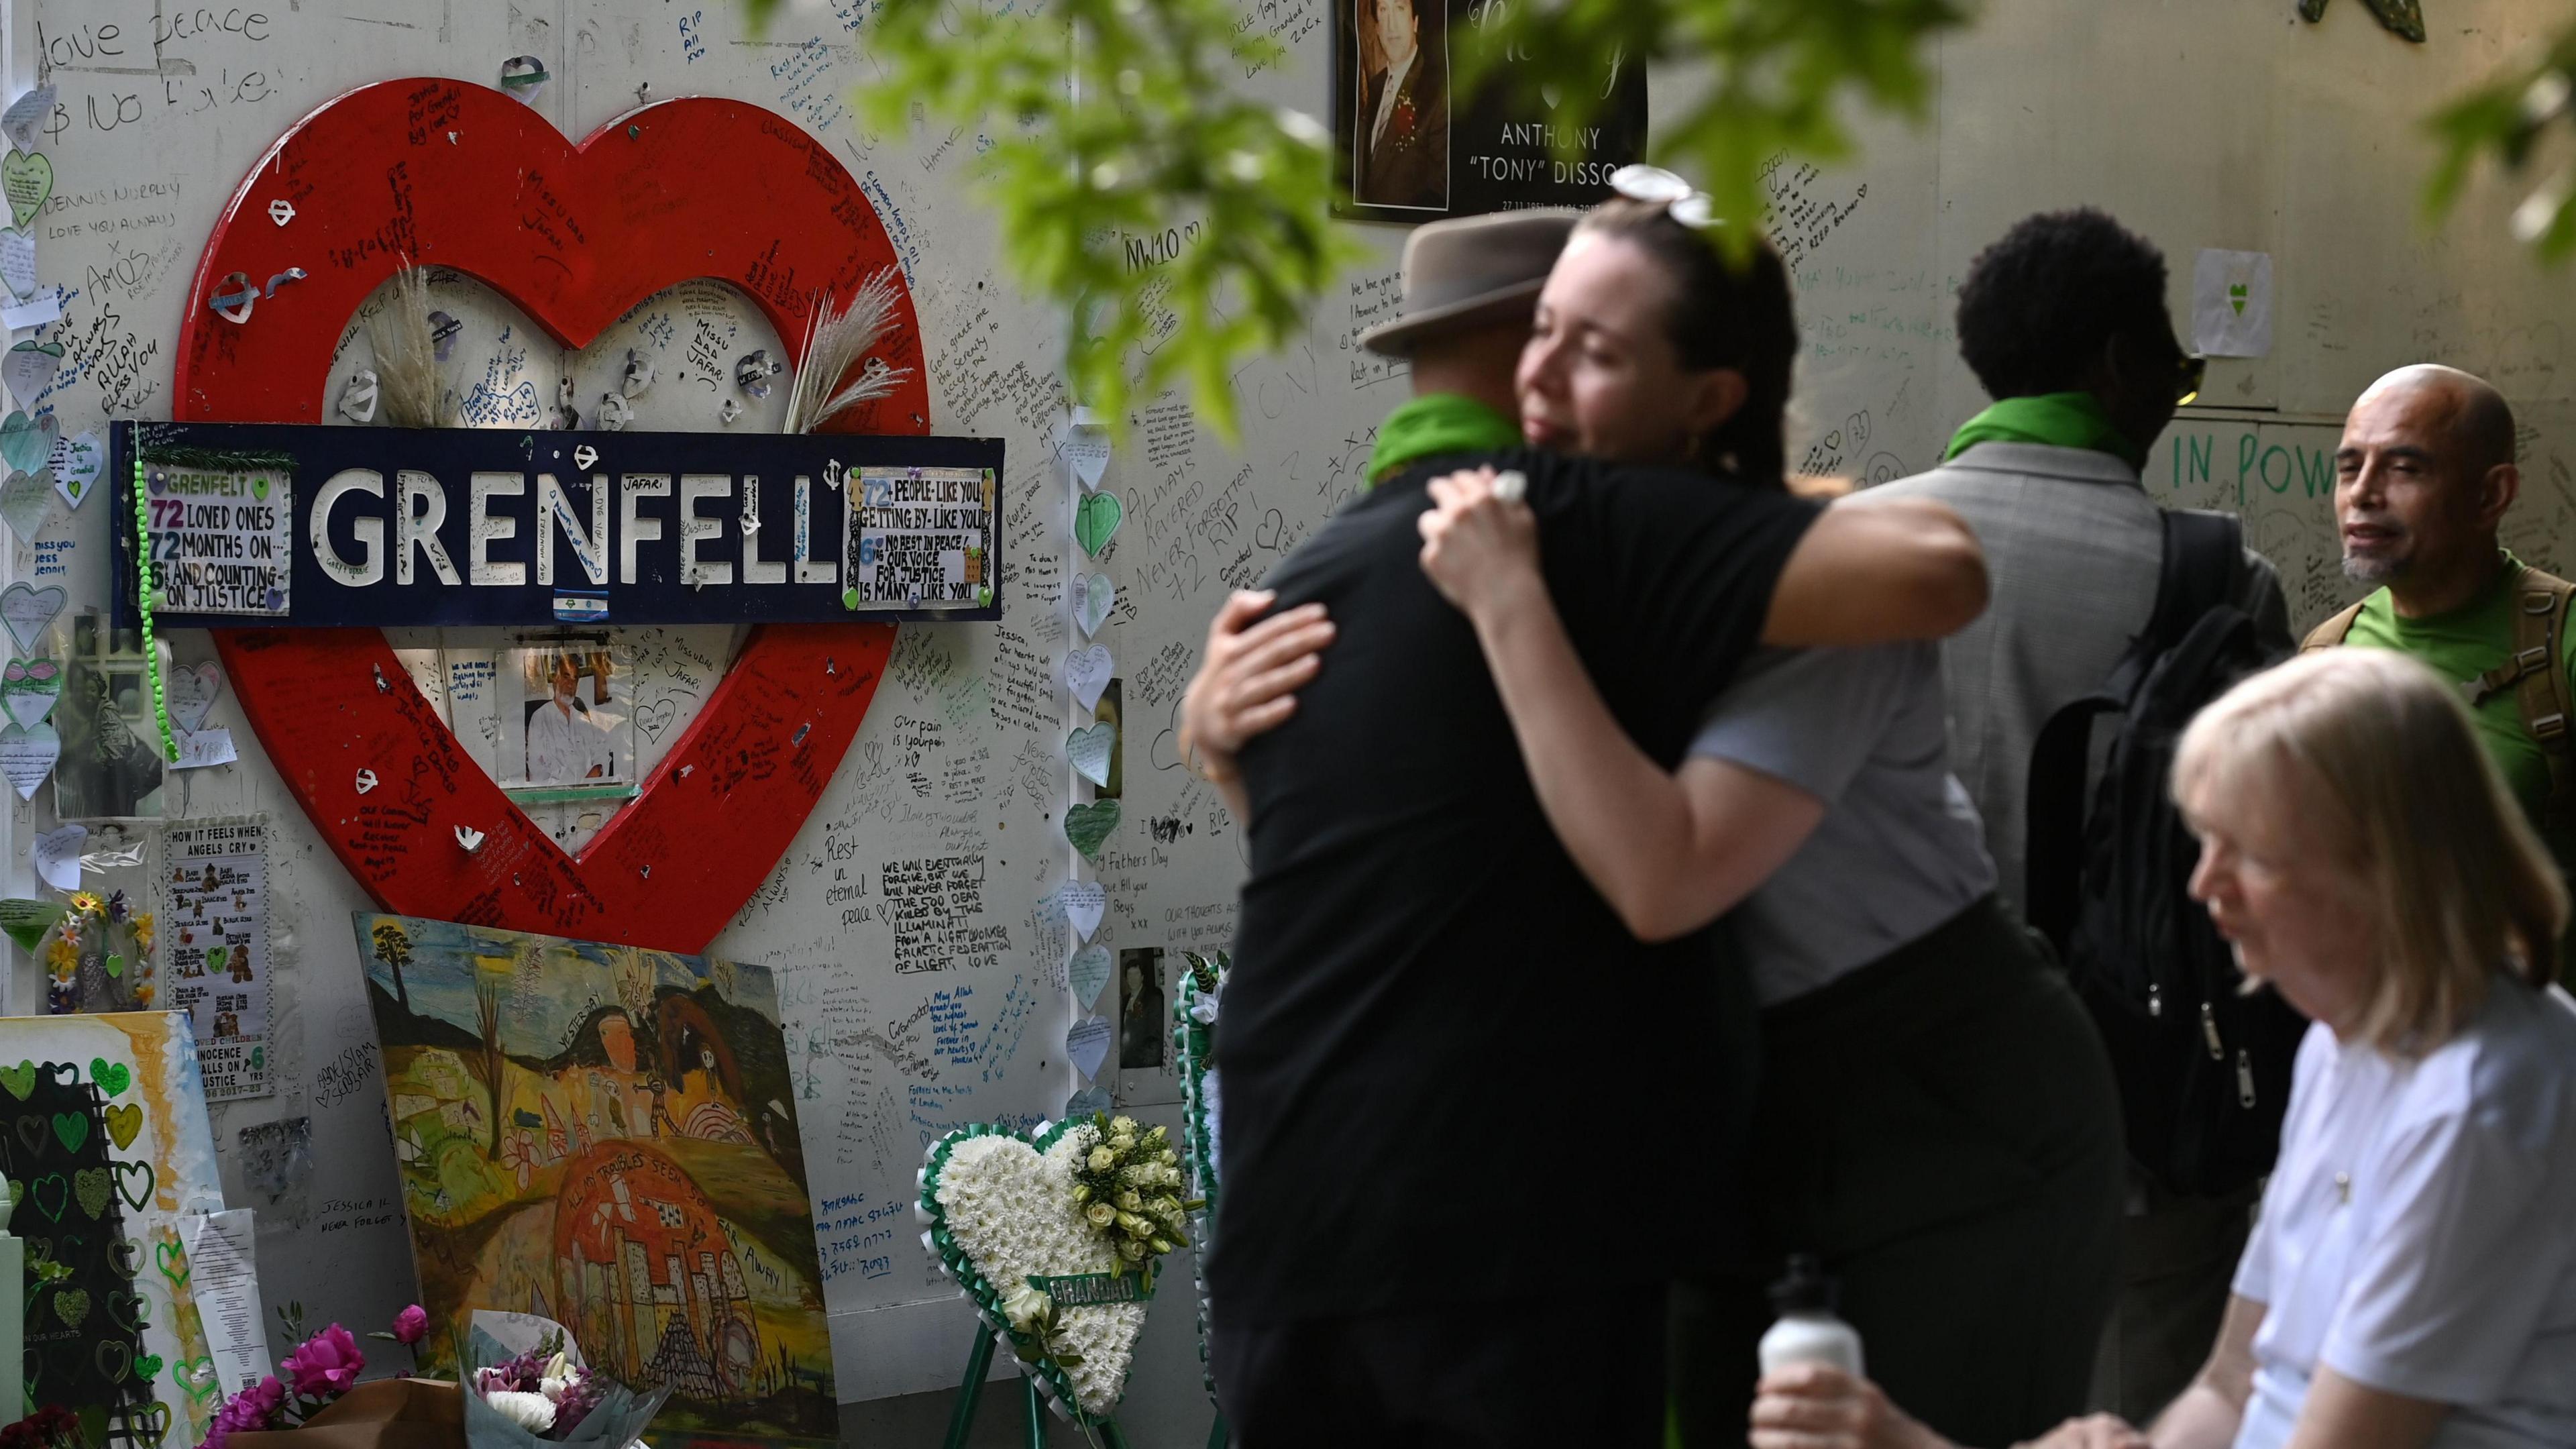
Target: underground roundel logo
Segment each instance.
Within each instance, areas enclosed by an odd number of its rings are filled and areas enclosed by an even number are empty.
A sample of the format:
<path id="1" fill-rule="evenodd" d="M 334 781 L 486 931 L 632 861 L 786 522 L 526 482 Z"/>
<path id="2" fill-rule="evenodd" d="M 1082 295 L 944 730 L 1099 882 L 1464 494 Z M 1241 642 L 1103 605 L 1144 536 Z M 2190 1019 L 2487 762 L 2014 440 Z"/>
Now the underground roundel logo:
<path id="1" fill-rule="evenodd" d="M 748 103 L 699 97 L 660 102 L 623 115 L 574 145 L 533 109 L 497 91 L 450 79 L 408 79 L 351 90 L 297 123 L 250 172 L 218 221 L 201 261 L 178 340 L 176 421 L 321 422 L 336 341 L 361 303 L 406 262 L 452 268 L 486 282 L 566 346 L 582 347 L 646 297 L 691 277 L 723 280 L 751 297 L 797 361 L 817 294 L 845 298 L 897 256 L 859 182 L 822 146 L 787 119 Z M 385 911 L 686 952 L 701 951 L 760 885 L 806 819 L 863 721 L 896 633 L 892 624 L 767 625 L 754 630 L 698 717 L 631 801 L 577 858 L 566 853 L 473 762 L 375 629 L 216 630 L 215 637 L 243 710 L 282 777 L 334 851 Z M 899 298 L 887 363 L 912 369 L 898 391 L 839 420 L 850 431 L 926 433 L 928 406 L 917 323 L 908 293 Z M 239 323 L 217 316 L 213 303 L 232 275 L 266 277 L 304 270 Z"/>

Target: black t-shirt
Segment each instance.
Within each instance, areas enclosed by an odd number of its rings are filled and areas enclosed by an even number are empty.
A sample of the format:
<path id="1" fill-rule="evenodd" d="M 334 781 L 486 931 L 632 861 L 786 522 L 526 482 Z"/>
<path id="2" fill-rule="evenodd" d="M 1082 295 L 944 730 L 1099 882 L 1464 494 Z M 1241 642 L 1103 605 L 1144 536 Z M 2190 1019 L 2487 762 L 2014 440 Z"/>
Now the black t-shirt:
<path id="1" fill-rule="evenodd" d="M 1239 760 L 1251 806 L 1250 863 L 1220 1045 L 1224 1190 L 1209 1272 L 1213 1312 L 1230 1325 L 1553 1296 L 1674 1276 L 1732 1215 L 1723 1105 L 1711 1101 L 1714 973 L 1705 939 L 1641 946 L 1582 877 L 1543 816 L 1470 623 L 1439 595 L 1418 564 L 1425 483 L 1453 460 L 1410 469 L 1342 511 L 1272 575 L 1281 608 L 1320 599 L 1340 629 L 1286 725 L 1247 744 Z M 1677 472 L 1624 469 L 1519 451 L 1495 460 L 1527 474 L 1548 583 L 1571 638 L 1613 713 L 1649 757 L 1676 767 L 1704 711 L 1759 639 L 1779 572 L 1817 510 L 1785 495 Z"/>

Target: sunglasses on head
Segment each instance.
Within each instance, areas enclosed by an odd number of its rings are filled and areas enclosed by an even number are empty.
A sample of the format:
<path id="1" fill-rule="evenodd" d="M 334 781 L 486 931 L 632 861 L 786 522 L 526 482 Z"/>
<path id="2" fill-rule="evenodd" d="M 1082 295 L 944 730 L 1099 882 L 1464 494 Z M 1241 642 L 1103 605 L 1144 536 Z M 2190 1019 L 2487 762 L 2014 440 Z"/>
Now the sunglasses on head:
<path id="1" fill-rule="evenodd" d="M 1697 231 L 1720 225 L 1723 219 L 1714 215 L 1712 198 L 1670 170 L 1643 164 L 1630 164 L 1617 169 L 1608 180 L 1612 189 L 1623 198 L 1660 207 L 1675 221 Z"/>
<path id="2" fill-rule="evenodd" d="M 2187 406 L 2194 402 L 2202 388 L 2208 359 L 2198 354 L 2185 354 L 2178 361 L 2176 379 L 2176 407 Z"/>

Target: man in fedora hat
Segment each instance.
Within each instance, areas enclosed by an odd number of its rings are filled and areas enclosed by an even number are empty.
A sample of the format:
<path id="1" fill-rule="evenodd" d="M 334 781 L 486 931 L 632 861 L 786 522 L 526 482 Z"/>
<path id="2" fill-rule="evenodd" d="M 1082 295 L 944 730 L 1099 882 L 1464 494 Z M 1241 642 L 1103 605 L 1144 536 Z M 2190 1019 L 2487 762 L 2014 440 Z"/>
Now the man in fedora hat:
<path id="1" fill-rule="evenodd" d="M 1491 460 L 1523 473 L 1559 612 L 1612 712 L 1649 755 L 1676 764 L 1706 707 L 1757 643 L 1855 643 L 1949 632 L 1982 606 L 1984 571 L 1965 527 L 1944 509 L 1834 510 L 1697 474 L 1609 466 L 1520 449 L 1511 378 L 1539 288 L 1574 219 L 1571 213 L 1515 212 L 1424 226 L 1405 248 L 1405 316 L 1365 340 L 1410 360 L 1415 395 L 1381 428 L 1367 490 L 1279 565 L 1266 592 L 1230 600 L 1190 694 L 1183 745 L 1246 821 L 1250 861 L 1223 1021 L 1223 1190 L 1208 1263 L 1214 1373 L 1228 1422 L 1248 1449 L 1294 1444 L 1654 1445 L 1662 1431 L 1666 1281 L 1730 1247 L 1733 1182 L 1718 1164 L 1746 1093 L 1726 1081 L 1750 1015 L 1722 1009 L 1706 941 L 1641 945 L 1583 880 L 1542 815 L 1470 623 L 1436 593 L 1417 561 L 1428 479 L 1459 465 Z M 1628 1001 L 1641 1035 L 1609 1081 L 1573 1081 L 1563 1071 L 1570 1000 Z M 1264 652 L 1310 653 L 1326 614 L 1357 624 L 1281 683 Z M 1248 747 L 1244 701 L 1295 710 Z"/>

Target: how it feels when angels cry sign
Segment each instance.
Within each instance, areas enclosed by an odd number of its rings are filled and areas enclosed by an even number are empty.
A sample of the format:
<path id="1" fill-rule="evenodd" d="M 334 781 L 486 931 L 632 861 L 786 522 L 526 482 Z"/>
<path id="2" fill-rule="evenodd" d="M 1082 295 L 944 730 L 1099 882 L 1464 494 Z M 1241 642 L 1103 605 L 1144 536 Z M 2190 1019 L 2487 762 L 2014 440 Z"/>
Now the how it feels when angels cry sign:
<path id="1" fill-rule="evenodd" d="M 120 422 L 112 428 L 110 465 L 121 519 L 132 517 L 139 480 L 153 571 L 156 622 L 163 627 L 634 624 L 999 619 L 996 489 L 1004 460 L 1000 440 L 897 436 L 400 429 L 302 425 Z M 118 622 L 135 623 L 136 535 L 118 528 Z"/>

